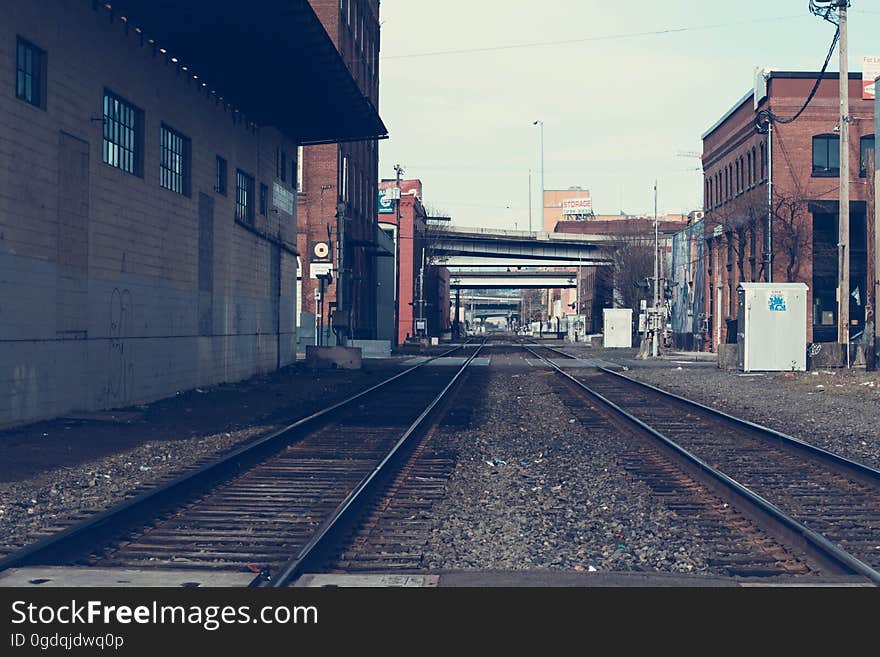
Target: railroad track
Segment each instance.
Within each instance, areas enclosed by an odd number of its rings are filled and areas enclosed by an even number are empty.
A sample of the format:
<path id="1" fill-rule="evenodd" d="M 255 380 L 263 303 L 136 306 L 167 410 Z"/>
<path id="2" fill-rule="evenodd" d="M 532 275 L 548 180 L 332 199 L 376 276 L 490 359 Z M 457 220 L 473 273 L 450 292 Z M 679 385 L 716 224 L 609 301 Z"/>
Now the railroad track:
<path id="1" fill-rule="evenodd" d="M 315 560 L 317 554 L 354 523 L 373 498 L 389 482 L 423 431 L 431 425 L 481 346 L 463 346 L 471 354 L 459 368 L 414 366 L 363 392 L 244 447 L 223 458 L 1 559 L 0 570 L 31 565 L 72 565 L 108 568 L 253 572 L 252 585 L 286 585 Z"/>
<path id="2" fill-rule="evenodd" d="M 580 397 L 585 393 L 644 434 L 687 471 L 693 480 L 721 495 L 744 514 L 768 529 L 783 545 L 796 546 L 794 552 L 803 563 L 816 563 L 823 572 L 861 575 L 880 585 L 880 471 L 848 460 L 769 429 L 727 415 L 670 394 L 601 367 L 593 373 L 571 376 L 527 345 L 532 354 L 548 362 Z M 651 457 L 640 454 L 624 464 L 655 486 L 660 466 L 650 465 Z M 750 573 L 797 572 L 784 562 L 767 567 L 769 562 L 748 563 L 749 557 L 737 557 Z M 659 487 L 663 495 L 671 491 L 665 483 Z"/>

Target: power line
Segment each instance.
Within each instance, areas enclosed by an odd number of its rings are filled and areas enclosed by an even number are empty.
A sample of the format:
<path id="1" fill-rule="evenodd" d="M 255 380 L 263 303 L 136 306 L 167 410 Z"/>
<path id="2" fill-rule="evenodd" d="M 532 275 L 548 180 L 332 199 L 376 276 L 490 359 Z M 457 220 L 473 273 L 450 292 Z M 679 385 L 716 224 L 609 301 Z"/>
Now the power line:
<path id="1" fill-rule="evenodd" d="M 517 49 L 566 45 L 618 39 L 623 39 L 684 33 L 689 32 L 724 28 L 759 23 L 763 23 L 804 18 L 803 14 L 761 18 L 734 22 L 714 24 L 699 26 L 686 26 L 639 32 L 599 35 L 574 39 L 533 42 L 482 47 L 467 48 L 395 55 L 380 56 L 380 60 L 391 60 L 435 56 L 492 52 Z"/>

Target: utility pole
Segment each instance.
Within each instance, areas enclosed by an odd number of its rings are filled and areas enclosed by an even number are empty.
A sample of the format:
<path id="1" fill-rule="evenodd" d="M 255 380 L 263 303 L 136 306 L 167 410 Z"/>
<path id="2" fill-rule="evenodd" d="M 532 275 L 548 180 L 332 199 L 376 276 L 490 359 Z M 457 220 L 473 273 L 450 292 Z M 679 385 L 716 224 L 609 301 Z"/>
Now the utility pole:
<path id="1" fill-rule="evenodd" d="M 767 127 L 767 154 L 768 190 L 768 207 L 766 237 L 766 282 L 772 282 L 772 262 L 773 258 L 772 245 L 773 192 L 772 145 L 772 120 L 768 120 Z"/>
<path id="2" fill-rule="evenodd" d="M 657 212 L 657 182 L 655 179 L 654 192 L 654 231 L 655 235 L 654 256 L 654 299 L 653 328 L 652 353 L 653 357 L 657 358 L 659 354 L 659 349 L 658 336 L 660 325 L 659 310 L 659 234 Z"/>
<path id="3" fill-rule="evenodd" d="M 529 217 L 529 231 L 532 232 L 532 207 L 531 184 L 531 168 L 528 171 L 528 195 Z"/>
<path id="4" fill-rule="evenodd" d="M 877 254 L 876 197 L 875 180 L 876 176 L 875 167 L 875 153 L 873 149 L 869 149 L 867 155 L 866 171 L 867 185 L 866 203 L 867 207 L 866 220 L 867 244 L 866 298 L 865 309 L 865 350 L 866 370 L 873 371 L 877 366 L 876 350 L 877 294 L 877 287 L 876 283 L 878 275 L 876 259 Z"/>
<path id="5" fill-rule="evenodd" d="M 838 292 L 838 343 L 846 346 L 846 366 L 850 366 L 849 340 L 850 258 L 850 245 L 849 230 L 850 226 L 849 199 L 850 172 L 849 143 L 849 94 L 847 20 L 847 6 L 850 0 L 838 0 L 840 34 L 839 53 L 840 57 L 839 90 L 840 113 L 839 128 L 840 132 L 839 179 L 839 241 L 838 245 L 839 263 Z"/>
<path id="6" fill-rule="evenodd" d="M 405 169 L 400 165 L 395 163 L 394 168 L 396 179 L 397 198 L 395 201 L 397 225 L 395 245 L 395 298 L 394 302 L 395 316 L 395 344 L 399 344 L 400 326 L 400 246 L 402 227 L 401 209 L 400 182 Z"/>
<path id="7" fill-rule="evenodd" d="M 540 154 L 541 176 L 540 213 L 540 217 L 539 217 L 541 229 L 544 230 L 544 206 L 545 202 L 544 195 L 545 191 L 544 180 L 544 147 L 543 128 L 544 122 L 541 120 L 535 120 L 532 125 L 540 125 Z"/>

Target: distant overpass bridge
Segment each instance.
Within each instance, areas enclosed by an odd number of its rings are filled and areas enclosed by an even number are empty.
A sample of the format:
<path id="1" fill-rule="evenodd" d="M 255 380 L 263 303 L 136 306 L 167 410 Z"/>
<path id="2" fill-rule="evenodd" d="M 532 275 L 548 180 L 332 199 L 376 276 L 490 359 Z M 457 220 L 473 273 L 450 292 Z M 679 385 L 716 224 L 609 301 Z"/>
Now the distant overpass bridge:
<path id="1" fill-rule="evenodd" d="M 607 235 L 587 235 L 555 233 L 543 231 L 535 232 L 463 227 L 456 227 L 433 232 L 431 238 L 432 263 L 451 267 L 551 267 L 608 265 L 612 260 L 612 251 L 617 238 Z"/>
<path id="2" fill-rule="evenodd" d="M 450 289 L 522 289 L 573 288 L 577 286 L 576 273 L 569 271 L 497 271 L 474 270 L 450 272 Z"/>

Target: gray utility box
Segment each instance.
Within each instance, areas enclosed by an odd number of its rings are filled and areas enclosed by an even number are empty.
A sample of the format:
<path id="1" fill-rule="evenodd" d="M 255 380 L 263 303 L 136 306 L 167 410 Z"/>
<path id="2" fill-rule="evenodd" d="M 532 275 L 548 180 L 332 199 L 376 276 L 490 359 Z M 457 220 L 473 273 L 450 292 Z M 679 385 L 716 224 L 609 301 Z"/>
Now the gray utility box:
<path id="1" fill-rule="evenodd" d="M 802 283 L 741 283 L 738 288 L 738 317 L 737 326 L 738 366 L 741 371 L 806 371 L 807 286 Z"/>
<path id="2" fill-rule="evenodd" d="M 603 309 L 604 328 L 603 333 L 603 346 L 606 348 L 631 348 L 632 344 L 632 309 L 627 308 L 625 309 Z"/>

